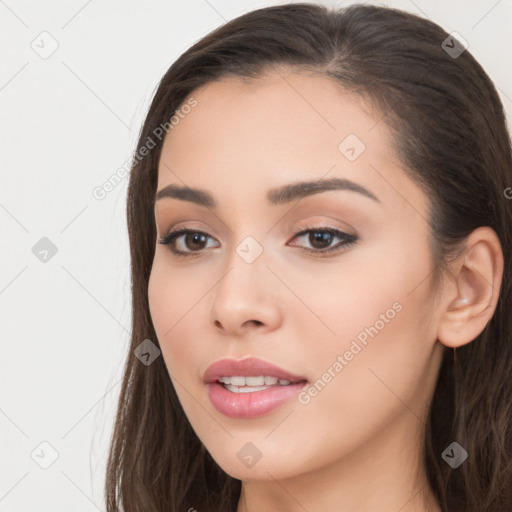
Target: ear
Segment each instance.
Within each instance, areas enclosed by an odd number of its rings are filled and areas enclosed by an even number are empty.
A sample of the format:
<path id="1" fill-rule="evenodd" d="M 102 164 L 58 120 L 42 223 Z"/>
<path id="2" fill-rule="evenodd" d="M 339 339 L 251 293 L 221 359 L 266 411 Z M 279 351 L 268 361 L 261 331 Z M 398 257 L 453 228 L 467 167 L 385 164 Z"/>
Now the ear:
<path id="1" fill-rule="evenodd" d="M 438 333 L 438 340 L 443 344 L 449 347 L 458 347 L 471 342 L 481 333 L 494 314 L 499 295 L 503 273 L 504 261 L 501 245 L 496 233 L 491 227 L 479 227 L 470 234 L 466 240 L 465 251 L 451 266 L 453 280 L 442 290 L 446 298 L 443 302 L 444 308 L 441 312 Z"/>

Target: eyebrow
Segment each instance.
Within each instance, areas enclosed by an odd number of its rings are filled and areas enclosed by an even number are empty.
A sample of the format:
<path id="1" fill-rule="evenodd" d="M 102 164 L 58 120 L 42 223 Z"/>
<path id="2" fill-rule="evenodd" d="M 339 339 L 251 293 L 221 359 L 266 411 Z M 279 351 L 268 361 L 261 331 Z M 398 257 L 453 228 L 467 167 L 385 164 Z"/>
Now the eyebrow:
<path id="1" fill-rule="evenodd" d="M 267 194 L 267 201 L 273 205 L 279 205 L 288 203 L 294 200 L 320 193 L 333 190 L 344 190 L 358 193 L 379 203 L 381 201 L 371 192 L 361 185 L 347 179 L 331 178 L 330 179 L 292 183 L 281 187 L 269 190 Z M 155 197 L 155 201 L 165 198 L 173 198 L 190 202 L 213 209 L 217 207 L 218 203 L 210 193 L 204 190 L 189 187 L 170 184 L 158 191 Z"/>

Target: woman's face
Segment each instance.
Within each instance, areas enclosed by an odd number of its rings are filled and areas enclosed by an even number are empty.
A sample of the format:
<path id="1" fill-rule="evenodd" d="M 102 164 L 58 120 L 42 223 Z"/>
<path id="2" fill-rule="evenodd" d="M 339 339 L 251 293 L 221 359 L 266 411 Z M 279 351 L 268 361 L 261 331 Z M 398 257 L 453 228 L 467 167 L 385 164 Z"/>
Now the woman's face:
<path id="1" fill-rule="evenodd" d="M 345 92 L 332 78 L 287 72 L 245 82 L 235 77 L 215 82 L 192 93 L 198 104 L 181 116 L 165 139 L 158 171 L 158 192 L 170 186 L 199 189 L 212 198 L 199 205 L 200 194 L 177 197 L 168 188 L 155 203 L 158 239 L 183 228 L 193 233 L 178 235 L 169 246 L 155 241 L 156 248 L 148 292 L 152 319 L 171 380 L 193 429 L 220 466 L 232 476 L 245 480 L 285 479 L 323 468 L 356 468 L 355 461 L 365 461 L 367 472 L 384 460 L 406 467 L 419 460 L 420 432 L 441 361 L 442 347 L 437 341 L 438 307 L 433 298 L 426 195 L 405 175 L 393 153 L 388 128 L 360 97 Z M 233 379 L 228 386 L 205 382 L 205 372 L 212 363 L 225 359 L 258 358 L 295 376 L 298 383 L 275 382 L 278 371 L 254 366 L 241 370 L 225 368 L 211 374 L 210 378 L 252 376 L 255 380 Z M 314 184 L 288 193 L 276 191 L 305 182 Z M 338 180 L 338 186 L 324 187 L 326 180 Z"/>

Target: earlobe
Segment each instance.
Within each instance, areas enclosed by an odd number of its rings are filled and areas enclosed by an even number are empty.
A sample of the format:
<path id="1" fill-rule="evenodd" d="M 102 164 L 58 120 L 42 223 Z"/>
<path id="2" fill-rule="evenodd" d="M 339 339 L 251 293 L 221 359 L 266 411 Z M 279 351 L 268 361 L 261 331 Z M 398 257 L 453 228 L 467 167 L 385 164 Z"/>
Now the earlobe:
<path id="1" fill-rule="evenodd" d="M 446 296 L 444 310 L 441 315 L 438 333 L 438 340 L 443 344 L 449 347 L 458 347 L 471 342 L 481 333 L 494 314 L 499 295 L 503 273 L 503 255 L 499 238 L 491 227 L 480 227 L 473 231 L 466 240 L 466 248 L 464 252 L 452 266 L 453 281 L 446 288 L 444 292 Z"/>

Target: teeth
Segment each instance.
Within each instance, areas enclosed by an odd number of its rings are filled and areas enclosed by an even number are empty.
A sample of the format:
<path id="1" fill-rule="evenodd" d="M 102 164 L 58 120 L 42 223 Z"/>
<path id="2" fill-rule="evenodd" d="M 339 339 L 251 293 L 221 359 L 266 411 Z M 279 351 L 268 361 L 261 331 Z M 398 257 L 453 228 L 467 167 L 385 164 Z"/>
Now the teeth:
<path id="1" fill-rule="evenodd" d="M 228 390 L 232 392 L 239 393 L 245 393 L 264 390 L 269 388 L 271 386 L 259 386 L 255 387 L 243 386 L 235 386 L 227 384 L 226 383 L 225 388 Z"/>
<path id="2" fill-rule="evenodd" d="M 262 386 L 265 384 L 265 380 L 264 376 L 258 376 L 256 377 L 252 376 L 249 376 L 245 377 L 245 385 L 254 387 L 255 386 Z M 234 384 L 233 381 L 232 384 Z"/>
<path id="3" fill-rule="evenodd" d="M 266 387 L 275 385 L 279 382 L 279 385 L 290 385 L 291 381 L 284 379 L 279 379 L 273 376 L 233 376 L 229 377 L 221 377 L 217 380 L 221 383 L 225 384 L 228 389 L 228 385 L 240 387 L 251 387 L 253 391 L 257 387 L 264 387 L 261 389 L 266 389 Z"/>

